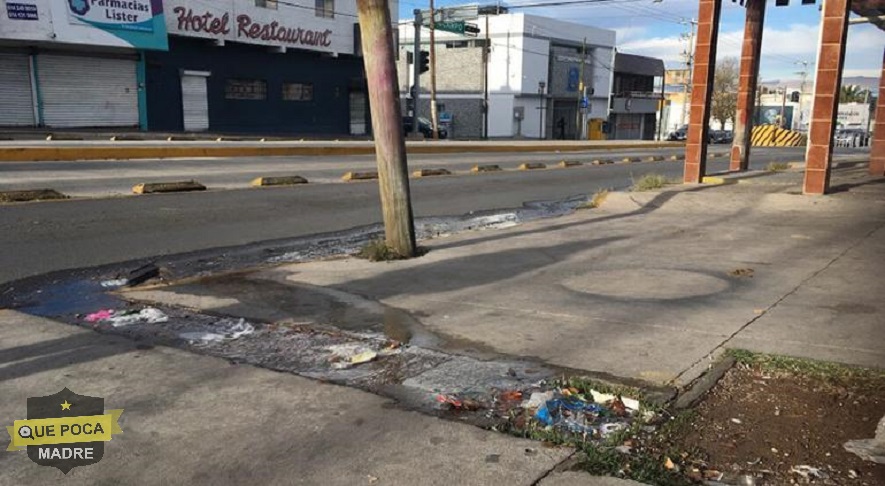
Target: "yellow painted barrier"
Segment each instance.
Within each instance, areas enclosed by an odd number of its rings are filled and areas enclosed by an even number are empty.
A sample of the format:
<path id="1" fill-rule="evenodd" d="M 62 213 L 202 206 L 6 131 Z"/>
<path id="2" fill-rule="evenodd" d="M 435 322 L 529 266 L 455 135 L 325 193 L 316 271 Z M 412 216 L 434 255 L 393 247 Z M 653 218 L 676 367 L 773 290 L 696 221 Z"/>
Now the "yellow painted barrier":
<path id="1" fill-rule="evenodd" d="M 781 128 L 774 125 L 758 125 L 753 128 L 751 136 L 751 146 L 780 147 L 796 147 L 805 145 L 807 140 L 806 135 L 798 132 Z"/>

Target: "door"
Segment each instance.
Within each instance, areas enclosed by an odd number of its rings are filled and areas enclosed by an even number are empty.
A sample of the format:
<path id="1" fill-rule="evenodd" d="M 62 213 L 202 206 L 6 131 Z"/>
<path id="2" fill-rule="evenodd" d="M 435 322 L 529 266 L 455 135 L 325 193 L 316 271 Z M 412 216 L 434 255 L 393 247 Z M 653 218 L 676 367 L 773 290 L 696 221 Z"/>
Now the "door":
<path id="1" fill-rule="evenodd" d="M 25 54 L 11 53 L 0 53 L 0 126 L 35 126 L 35 120 L 31 81 L 29 56 Z"/>
<path id="2" fill-rule="evenodd" d="M 361 91 L 351 91 L 349 96 L 350 122 L 350 135 L 367 135 L 367 107 L 368 105 L 366 93 Z"/>
<path id="3" fill-rule="evenodd" d="M 137 126 L 139 122 L 138 113 L 138 94 L 136 76 L 136 60 L 124 58 L 105 58 L 48 54 L 38 54 L 36 58 L 39 83 L 43 104 L 44 124 L 50 127 L 96 127 Z"/>
<path id="4" fill-rule="evenodd" d="M 183 120 L 184 130 L 189 132 L 202 131 L 208 130 L 209 126 L 208 101 L 207 90 L 207 78 L 211 73 L 199 71 L 183 71 L 181 75 L 182 102 Z"/>

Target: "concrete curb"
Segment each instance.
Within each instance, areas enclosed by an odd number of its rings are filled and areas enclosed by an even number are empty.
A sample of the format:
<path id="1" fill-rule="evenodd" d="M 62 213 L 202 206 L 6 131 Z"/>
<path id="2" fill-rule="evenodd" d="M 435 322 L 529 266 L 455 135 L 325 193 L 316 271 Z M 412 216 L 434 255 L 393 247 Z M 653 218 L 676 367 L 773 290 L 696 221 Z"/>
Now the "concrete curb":
<path id="1" fill-rule="evenodd" d="M 677 397 L 673 405 L 676 410 L 685 410 L 695 405 L 713 388 L 729 369 L 733 367 L 736 361 L 734 357 L 730 356 L 726 356 L 691 384 L 681 393 Z"/>
<path id="2" fill-rule="evenodd" d="M 441 168 L 434 169 L 422 169 L 414 171 L 412 175 L 419 178 L 422 177 L 438 176 L 451 175 L 451 171 Z"/>
<path id="3" fill-rule="evenodd" d="M 365 180 L 379 179 L 378 171 L 356 172 L 351 171 L 346 173 L 342 176 L 342 180 L 346 181 Z"/>
<path id="4" fill-rule="evenodd" d="M 671 155 L 668 159 L 668 160 L 673 161 L 679 161 L 684 160 L 685 157 L 684 154 L 682 155 Z"/>
<path id="5" fill-rule="evenodd" d="M 63 194 L 53 189 L 42 189 L 26 190 L 4 191 L 0 192 L 0 203 L 28 202 L 31 201 L 56 200 L 69 199 L 69 196 Z"/>
<path id="6" fill-rule="evenodd" d="M 535 170 L 544 169 L 547 167 L 546 164 L 542 163 L 524 163 L 519 165 L 518 169 L 523 171 L 528 170 Z"/>
<path id="7" fill-rule="evenodd" d="M 493 164 L 486 165 L 476 165 L 472 167 L 471 172 L 475 173 L 488 172 L 494 172 L 502 170 L 499 165 Z"/>
<path id="8" fill-rule="evenodd" d="M 735 184 L 739 181 L 736 179 L 727 178 L 716 176 L 703 176 L 701 183 L 703 184 L 712 185 L 716 185 Z"/>
<path id="9" fill-rule="evenodd" d="M 647 162 L 655 162 L 662 161 L 664 160 L 664 156 L 650 156 L 646 157 L 646 159 Z"/>
<path id="10" fill-rule="evenodd" d="M 202 191 L 206 190 L 205 186 L 195 181 L 189 181 L 169 182 L 147 183 L 142 183 L 135 185 L 132 189 L 133 193 L 138 194 L 164 193 Z"/>
<path id="11" fill-rule="evenodd" d="M 306 178 L 295 175 L 293 176 L 263 177 L 258 177 L 251 182 L 251 185 L 255 187 L 282 186 L 305 184 L 309 182 Z"/>
<path id="12" fill-rule="evenodd" d="M 609 159 L 596 159 L 591 162 L 592 165 L 604 165 L 613 164 L 614 162 L 613 160 Z"/>
<path id="13" fill-rule="evenodd" d="M 574 167 L 583 165 L 583 163 L 579 161 L 571 161 L 563 160 L 558 163 L 558 167 L 565 168 Z"/>
<path id="14" fill-rule="evenodd" d="M 180 145 L 176 146 L 148 145 L 114 146 L 65 146 L 61 147 L 41 146 L 0 148 L 0 161 L 59 161 L 160 158 L 228 157 L 267 156 L 321 156 L 344 155 L 371 155 L 375 153 L 373 145 L 352 146 L 348 145 L 318 145 L 306 146 L 290 145 L 214 146 L 204 140 L 172 136 L 173 140 L 185 140 L 197 146 Z M 410 142 L 407 146 L 407 154 L 442 154 L 475 152 L 480 153 L 567 152 L 597 150 L 679 148 L 684 143 L 664 142 L 641 144 L 632 143 L 584 144 L 519 144 L 505 143 L 483 144 L 444 142 L 440 143 Z"/>
<path id="15" fill-rule="evenodd" d="M 634 163 L 639 162 L 642 160 L 638 157 L 625 157 L 620 160 L 621 163 Z"/>

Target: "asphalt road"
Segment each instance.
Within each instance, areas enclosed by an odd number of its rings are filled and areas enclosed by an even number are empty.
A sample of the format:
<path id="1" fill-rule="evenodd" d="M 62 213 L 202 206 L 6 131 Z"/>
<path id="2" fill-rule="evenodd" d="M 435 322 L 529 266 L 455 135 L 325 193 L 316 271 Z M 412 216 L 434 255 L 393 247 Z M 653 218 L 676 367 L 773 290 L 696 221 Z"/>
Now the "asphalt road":
<path id="1" fill-rule="evenodd" d="M 307 178 L 311 183 L 330 183 L 341 182 L 341 176 L 348 171 L 376 170 L 374 155 L 363 156 L 269 157 L 130 160 L 50 162 L 0 162 L 0 191 L 49 187 L 75 197 L 102 197 L 118 195 L 130 195 L 133 185 L 145 182 L 165 182 L 195 179 L 212 189 L 234 189 L 248 187 L 252 179 L 263 176 L 300 175 Z M 555 164 L 564 159 L 590 162 L 595 159 L 619 159 L 626 157 L 681 154 L 683 149 L 635 149 L 631 150 L 600 150 L 571 153 L 503 153 L 415 154 L 408 157 L 411 170 L 442 167 L 454 171 L 468 171 L 475 164 L 498 164 L 503 168 L 516 168 L 521 162 L 543 162 Z M 795 149 L 756 149 L 759 154 L 793 160 L 801 160 L 803 151 Z M 728 145 L 711 145 L 711 152 L 727 152 Z"/>
<path id="2" fill-rule="evenodd" d="M 311 184 L 287 188 L 212 190 L 201 193 L 164 194 L 133 197 L 95 198 L 7 205 L 0 208 L 0 283 L 55 270 L 86 267 L 140 258 L 343 230 L 381 221 L 377 181 L 351 183 Z M 417 217 L 459 215 L 474 211 L 519 207 L 527 201 L 558 200 L 571 196 L 592 194 L 601 188 L 628 188 L 633 179 L 652 172 L 681 178 L 681 162 L 655 162 L 581 167 L 524 172 L 518 171 L 433 178 L 413 179 L 411 186 L 415 213 Z M 24 168 L 60 189 L 62 180 L 88 188 L 103 179 L 94 174 L 117 170 L 167 170 L 176 161 L 150 162 L 131 162 L 0 163 L 6 186 L 32 186 L 32 180 L 14 182 Z M 556 161 L 562 158 L 559 154 L 529 154 L 518 159 L 512 154 L 460 155 L 416 157 L 414 165 L 470 167 L 473 163 L 499 163 L 511 168 L 526 160 Z M 263 159 L 227 159 L 212 161 L 179 161 L 209 177 L 250 179 L 257 163 L 273 165 L 275 161 Z M 802 149 L 756 150 L 751 166 L 761 169 L 772 160 L 801 160 Z M 371 163 L 371 157 L 355 157 L 346 161 L 302 161 L 302 166 Z M 708 173 L 725 170 L 728 162 L 723 157 L 709 164 Z M 82 178 L 57 174 L 59 168 L 72 171 L 83 169 Z M 570 159 L 591 160 L 599 154 L 569 154 Z M 333 169 L 318 167 L 317 174 Z"/>

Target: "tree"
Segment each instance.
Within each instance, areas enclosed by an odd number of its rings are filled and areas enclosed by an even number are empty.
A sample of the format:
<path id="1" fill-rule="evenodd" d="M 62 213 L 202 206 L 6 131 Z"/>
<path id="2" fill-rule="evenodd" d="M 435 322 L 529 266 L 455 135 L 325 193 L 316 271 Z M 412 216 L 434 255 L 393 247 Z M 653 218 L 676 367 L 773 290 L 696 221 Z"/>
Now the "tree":
<path id="1" fill-rule="evenodd" d="M 840 91 L 839 102 L 842 103 L 865 102 L 867 99 L 867 91 L 857 85 L 846 85 L 841 87 Z"/>
<path id="2" fill-rule="evenodd" d="M 717 62 L 714 78 L 711 108 L 711 117 L 719 122 L 722 130 L 724 130 L 725 123 L 729 120 L 734 121 L 736 114 L 737 95 L 739 76 L 739 65 L 737 59 L 733 57 L 729 57 Z"/>

